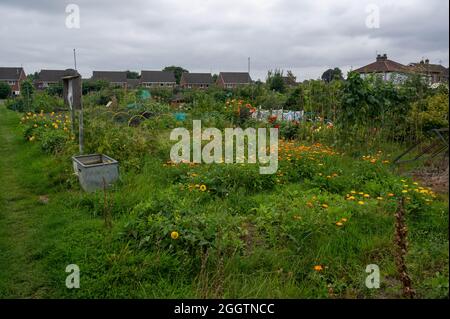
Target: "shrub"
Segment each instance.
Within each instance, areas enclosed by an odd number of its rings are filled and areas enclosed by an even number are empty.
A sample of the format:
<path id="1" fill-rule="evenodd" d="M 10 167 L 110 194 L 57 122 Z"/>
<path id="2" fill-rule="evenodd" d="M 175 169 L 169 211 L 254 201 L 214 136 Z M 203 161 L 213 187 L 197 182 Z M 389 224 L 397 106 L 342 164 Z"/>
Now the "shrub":
<path id="1" fill-rule="evenodd" d="M 46 113 L 59 110 L 64 108 L 64 104 L 62 99 L 56 96 L 50 95 L 49 93 L 45 92 L 36 92 L 33 96 L 33 100 L 32 104 L 34 112 L 38 112 L 42 111 Z"/>
<path id="2" fill-rule="evenodd" d="M 55 154 L 63 151 L 65 147 L 68 137 L 62 130 L 45 130 L 40 133 L 41 146 L 42 150 L 47 153 Z"/>
<path id="3" fill-rule="evenodd" d="M 437 128 L 448 127 L 449 98 L 447 94 L 441 94 L 443 93 L 426 98 L 422 106 L 420 102 L 415 102 L 413 105 L 409 115 L 408 120 L 411 124 L 414 127 L 425 132 L 431 129 Z"/>
<path id="4" fill-rule="evenodd" d="M 8 109 L 19 112 L 23 112 L 27 110 L 27 108 L 24 99 L 20 97 L 15 97 L 17 98 L 14 98 L 6 100 L 5 105 Z"/>
<path id="5" fill-rule="evenodd" d="M 4 82 L 0 82 L 0 99 L 5 99 L 11 95 L 11 90 L 10 86 L 6 83 Z"/>

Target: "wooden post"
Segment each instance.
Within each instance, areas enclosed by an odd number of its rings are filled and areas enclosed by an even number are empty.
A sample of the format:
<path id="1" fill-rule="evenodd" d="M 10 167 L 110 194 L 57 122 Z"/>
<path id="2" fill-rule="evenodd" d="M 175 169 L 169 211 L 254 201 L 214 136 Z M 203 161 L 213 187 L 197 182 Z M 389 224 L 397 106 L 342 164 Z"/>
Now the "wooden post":
<path id="1" fill-rule="evenodd" d="M 84 132 L 83 113 L 82 94 L 82 81 L 80 84 L 81 95 L 80 100 L 79 123 L 79 150 L 80 154 L 83 154 L 84 148 Z"/>

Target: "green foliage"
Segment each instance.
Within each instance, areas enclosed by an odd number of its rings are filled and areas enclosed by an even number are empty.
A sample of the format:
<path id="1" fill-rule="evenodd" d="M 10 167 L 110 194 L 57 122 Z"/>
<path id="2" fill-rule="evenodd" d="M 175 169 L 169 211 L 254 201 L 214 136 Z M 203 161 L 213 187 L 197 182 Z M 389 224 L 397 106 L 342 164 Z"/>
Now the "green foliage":
<path id="1" fill-rule="evenodd" d="M 67 134 L 60 130 L 45 130 L 40 134 L 41 146 L 42 150 L 47 153 L 52 154 L 63 152 L 65 148 L 68 141 Z"/>
<path id="2" fill-rule="evenodd" d="M 130 70 L 126 71 L 127 75 L 127 79 L 139 79 L 140 76 L 138 72 L 132 71 L 128 71 Z"/>
<path id="3" fill-rule="evenodd" d="M 49 151 L 59 150 L 61 129 L 65 116 L 24 114 L 24 128 L 28 137 L 39 136 L 36 140 L 24 144 L 17 136 L 18 115 L 0 108 L 0 138 L 7 144 L 0 151 L 1 192 L 6 200 L 0 202 L 1 211 L 14 211 L 18 214 L 5 214 L 5 223 L 0 224 L 0 242 L 6 243 L 2 252 L 0 282 L 2 297 L 36 296 L 35 287 L 41 287 L 38 296 L 53 298 L 118 298 L 131 297 L 150 298 L 205 297 L 228 298 L 373 298 L 400 297 L 402 287 L 390 279 L 397 276 L 392 240 L 395 211 L 401 198 L 405 198 L 408 229 L 408 268 L 419 297 L 448 297 L 448 200 L 393 172 L 384 160 L 391 156 L 375 149 L 354 157 L 317 142 L 280 141 L 279 171 L 272 175 L 260 175 L 256 164 L 176 164 L 167 162 L 171 144 L 167 142 L 170 129 L 175 124 L 168 105 L 151 101 L 141 104 L 160 113 L 135 128 L 116 122 L 114 114 L 100 106 L 86 108 L 86 152 L 102 152 L 120 160 L 121 178 L 112 189 L 91 194 L 81 193 L 74 182 L 68 153 L 44 156 L 34 141 L 45 142 Z M 313 96 L 319 92 L 332 92 L 333 84 L 312 82 L 305 85 L 305 104 L 320 115 L 332 114 L 332 98 Z M 223 102 L 216 101 L 214 111 L 206 112 L 191 110 L 187 116 L 205 119 L 210 127 L 216 124 L 229 126 Z M 67 266 L 67 260 L 78 260 L 85 289 L 69 290 L 62 284 L 67 274 L 60 270 Z M 297 133 L 322 141 L 336 129 L 319 121 L 301 123 Z M 381 289 L 368 290 L 363 284 L 366 276 L 365 265 L 375 262 L 382 270 Z M 193 96 L 192 102 L 201 110 L 214 98 L 205 93 Z M 18 288 L 15 279 L 26 268 L 28 281 Z M 104 227 L 104 217 L 109 212 L 113 217 L 113 228 Z M 366 83 L 370 96 L 375 94 L 381 84 Z M 368 110 L 368 116 L 376 120 L 382 107 Z M 51 198 L 46 205 L 35 200 L 44 193 Z M 11 258 L 19 255 L 15 247 L 20 247 L 27 258 Z M 282 129 L 294 123 L 273 123 Z M 61 126 L 57 129 L 44 126 L 55 122 Z M 391 94 L 393 89 L 386 85 L 384 93 Z M 24 226 L 33 236 L 22 235 Z M 325 106 L 316 105 L 320 100 L 330 104 Z M 313 270 L 316 265 L 324 266 L 320 271 Z M 433 105 L 439 101 L 430 99 L 427 104 Z M 394 101 L 399 97 L 394 95 L 387 100 Z M 87 250 L 92 258 L 86 258 Z"/>
<path id="4" fill-rule="evenodd" d="M 172 88 L 162 87 L 152 87 L 151 89 L 150 87 L 150 92 L 153 98 L 159 102 L 168 103 L 170 103 L 171 99 L 173 95 L 173 90 Z"/>
<path id="5" fill-rule="evenodd" d="M 63 93 L 63 84 L 60 82 L 56 83 L 58 84 L 51 84 L 46 90 L 46 92 L 50 95 L 61 97 L 62 97 Z"/>
<path id="6" fill-rule="evenodd" d="M 11 95 L 11 90 L 10 86 L 6 83 L 4 82 L 0 82 L 0 99 L 5 99 Z"/>
<path id="7" fill-rule="evenodd" d="M 322 74 L 321 79 L 326 82 L 328 83 L 334 80 L 343 80 L 343 75 L 341 70 L 337 67 L 333 69 L 328 69 Z"/>
<path id="8" fill-rule="evenodd" d="M 285 89 L 285 83 L 283 77 L 283 72 L 279 70 L 274 70 L 276 71 L 269 71 L 266 79 L 266 83 L 268 86 L 270 90 L 275 91 L 280 93 L 284 93 Z"/>
<path id="9" fill-rule="evenodd" d="M 36 112 L 40 112 L 41 110 L 46 113 L 50 113 L 50 112 L 64 109 L 64 103 L 62 99 L 62 98 L 50 94 L 45 92 L 36 92 L 33 96 L 33 111 Z"/>
<path id="10" fill-rule="evenodd" d="M 110 86 L 109 82 L 102 80 L 83 80 L 82 87 L 82 94 L 85 95 L 91 92 L 97 92 L 103 90 L 105 90 L 110 87 Z"/>
<path id="11" fill-rule="evenodd" d="M 305 99 L 304 90 L 302 86 L 297 86 L 290 94 L 287 99 L 284 105 L 284 108 L 290 110 L 296 111 L 299 110 L 304 110 L 305 104 Z"/>
<path id="12" fill-rule="evenodd" d="M 413 103 L 412 109 L 410 111 L 408 118 L 410 124 L 422 131 L 426 132 L 432 129 L 439 128 L 448 127 L 449 98 L 448 94 L 441 94 L 443 93 L 427 97 L 423 103 L 417 102 Z"/>
<path id="13" fill-rule="evenodd" d="M 174 72 L 175 77 L 176 79 L 176 83 L 179 84 L 180 84 L 181 77 L 183 73 L 185 73 L 189 72 L 189 71 L 179 66 L 168 66 L 164 68 L 163 71 L 170 71 Z"/>

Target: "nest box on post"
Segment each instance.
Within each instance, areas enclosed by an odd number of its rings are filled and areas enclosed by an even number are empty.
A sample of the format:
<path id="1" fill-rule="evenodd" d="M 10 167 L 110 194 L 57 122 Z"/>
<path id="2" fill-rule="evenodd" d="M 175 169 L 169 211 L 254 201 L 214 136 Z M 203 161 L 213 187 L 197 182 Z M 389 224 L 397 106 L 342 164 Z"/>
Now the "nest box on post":
<path id="1" fill-rule="evenodd" d="M 82 94 L 81 89 L 81 76 L 76 70 L 70 69 L 66 69 L 64 75 L 62 78 L 63 82 L 63 95 L 65 104 L 68 105 L 70 110 L 74 109 L 81 110 L 81 98 Z"/>
<path id="2" fill-rule="evenodd" d="M 63 84 L 63 95 L 65 104 L 68 106 L 71 113 L 72 128 L 72 132 L 75 133 L 75 128 L 74 124 L 75 120 L 75 110 L 79 110 L 79 148 L 80 154 L 83 154 L 84 142 L 83 121 L 82 98 L 82 81 L 81 76 L 76 70 L 72 69 L 66 69 L 64 75 L 62 78 Z"/>

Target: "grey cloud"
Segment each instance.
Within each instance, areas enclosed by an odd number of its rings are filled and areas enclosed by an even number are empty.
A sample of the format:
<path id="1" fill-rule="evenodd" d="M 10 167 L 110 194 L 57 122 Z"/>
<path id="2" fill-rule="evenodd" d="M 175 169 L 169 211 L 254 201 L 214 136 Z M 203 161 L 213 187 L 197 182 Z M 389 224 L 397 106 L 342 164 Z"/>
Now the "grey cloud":
<path id="1" fill-rule="evenodd" d="M 103 0 L 98 1 L 74 0 L 66 2 L 61 1 L 1 0 L 0 7 L 2 22 L 0 29 L 0 65 L 23 65 L 28 73 L 44 68 L 64 68 L 72 66 L 72 48 L 77 47 L 79 67 L 84 76 L 90 76 L 93 69 L 159 69 L 170 64 L 179 64 L 192 71 L 247 70 L 247 56 L 252 57 L 252 77 L 264 79 L 268 69 L 279 68 L 292 69 L 299 79 L 318 78 L 327 67 L 355 68 L 373 61 L 376 52 L 385 52 L 394 60 L 405 64 L 426 57 L 437 63 L 440 59 L 447 67 L 449 59 L 448 1 L 436 0 L 374 0 L 370 1 L 346 0 L 339 1 L 325 0 L 298 1 L 294 0 L 239 0 L 217 1 L 197 0 L 189 1 L 177 0 L 155 1 L 133 0 L 116 2 Z M 70 2 L 80 5 L 81 29 L 67 29 L 64 24 L 66 16 L 65 6 Z M 365 25 L 366 14 L 365 9 L 370 2 L 380 7 L 381 29 L 368 29 Z"/>

